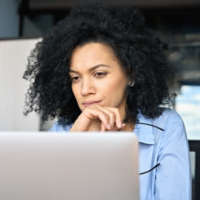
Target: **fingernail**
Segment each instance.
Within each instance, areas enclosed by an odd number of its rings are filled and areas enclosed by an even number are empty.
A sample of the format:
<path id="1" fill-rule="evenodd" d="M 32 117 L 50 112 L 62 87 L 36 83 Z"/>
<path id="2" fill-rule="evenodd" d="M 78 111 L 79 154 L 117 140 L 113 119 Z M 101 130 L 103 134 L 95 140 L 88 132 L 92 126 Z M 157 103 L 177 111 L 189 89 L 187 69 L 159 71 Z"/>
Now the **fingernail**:
<path id="1" fill-rule="evenodd" d="M 122 122 L 118 122 L 118 128 L 121 128 L 122 126 Z"/>
<path id="2" fill-rule="evenodd" d="M 107 128 L 110 129 L 111 129 L 110 125 L 108 123 Z"/>
<path id="3" fill-rule="evenodd" d="M 122 124 L 123 128 L 126 124 L 124 123 Z"/>

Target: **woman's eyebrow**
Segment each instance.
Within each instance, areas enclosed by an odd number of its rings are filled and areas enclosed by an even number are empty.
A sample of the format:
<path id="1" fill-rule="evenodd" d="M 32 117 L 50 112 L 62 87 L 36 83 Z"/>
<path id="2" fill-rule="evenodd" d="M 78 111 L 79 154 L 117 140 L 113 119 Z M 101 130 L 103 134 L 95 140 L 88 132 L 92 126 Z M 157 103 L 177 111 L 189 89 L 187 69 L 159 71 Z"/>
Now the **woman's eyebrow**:
<path id="1" fill-rule="evenodd" d="M 106 67 L 111 68 L 107 65 L 103 64 L 99 64 L 97 65 L 96 65 L 88 70 L 91 71 L 92 71 L 100 67 Z M 77 71 L 70 69 L 69 72 L 79 73 Z"/>

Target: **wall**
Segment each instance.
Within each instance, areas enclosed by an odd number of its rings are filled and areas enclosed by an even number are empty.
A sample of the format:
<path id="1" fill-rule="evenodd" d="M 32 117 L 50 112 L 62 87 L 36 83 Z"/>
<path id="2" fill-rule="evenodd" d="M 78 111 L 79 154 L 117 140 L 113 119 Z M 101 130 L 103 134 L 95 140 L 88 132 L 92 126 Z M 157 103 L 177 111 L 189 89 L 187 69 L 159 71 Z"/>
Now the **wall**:
<path id="1" fill-rule="evenodd" d="M 0 0 L 0 38 L 14 38 L 18 37 L 19 27 L 19 17 L 17 12 L 18 8 L 19 1 L 15 0 Z"/>
<path id="2" fill-rule="evenodd" d="M 31 51 L 39 40 L 39 39 L 20 39 L 18 40 L 10 40 L 0 41 L 0 98 L 0 131 L 39 131 L 39 126 L 40 120 L 39 116 L 34 113 L 29 114 L 28 116 L 24 116 L 23 113 L 25 98 L 25 93 L 26 93 L 30 83 L 22 78 L 24 72 L 26 68 L 27 58 Z"/>

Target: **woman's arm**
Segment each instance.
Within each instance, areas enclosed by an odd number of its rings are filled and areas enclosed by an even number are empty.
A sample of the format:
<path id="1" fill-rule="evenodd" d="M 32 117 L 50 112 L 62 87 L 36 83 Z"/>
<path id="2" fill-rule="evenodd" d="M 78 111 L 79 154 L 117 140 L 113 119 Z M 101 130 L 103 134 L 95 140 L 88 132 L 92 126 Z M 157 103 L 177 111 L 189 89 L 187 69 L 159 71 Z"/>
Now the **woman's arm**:
<path id="1" fill-rule="evenodd" d="M 159 149 L 158 159 L 158 163 L 161 165 L 157 168 L 156 178 L 155 195 L 156 200 L 191 200 L 191 178 L 190 159 L 188 142 L 187 138 L 184 124 L 182 120 L 178 114 L 173 111 L 168 117 L 165 129 L 165 131 L 161 137 L 161 141 Z"/>

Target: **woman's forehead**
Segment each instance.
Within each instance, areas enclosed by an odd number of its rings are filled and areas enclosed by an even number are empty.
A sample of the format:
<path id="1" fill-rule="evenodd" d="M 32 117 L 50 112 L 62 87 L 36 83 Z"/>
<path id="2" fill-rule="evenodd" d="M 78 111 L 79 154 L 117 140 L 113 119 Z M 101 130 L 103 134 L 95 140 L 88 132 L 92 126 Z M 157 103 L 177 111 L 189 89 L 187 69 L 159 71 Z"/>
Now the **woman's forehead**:
<path id="1" fill-rule="evenodd" d="M 117 58 L 110 47 L 101 43 L 87 43 L 89 44 L 84 44 L 86 45 L 76 47 L 73 52 L 71 57 L 71 61 L 70 68 L 73 69 L 85 66 L 89 67 L 93 67 L 97 65 L 103 64 L 104 65 L 111 65 L 114 63 L 118 62 L 118 60 Z"/>

